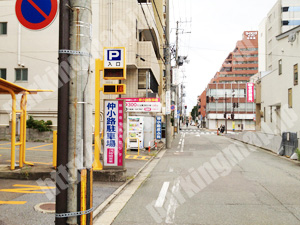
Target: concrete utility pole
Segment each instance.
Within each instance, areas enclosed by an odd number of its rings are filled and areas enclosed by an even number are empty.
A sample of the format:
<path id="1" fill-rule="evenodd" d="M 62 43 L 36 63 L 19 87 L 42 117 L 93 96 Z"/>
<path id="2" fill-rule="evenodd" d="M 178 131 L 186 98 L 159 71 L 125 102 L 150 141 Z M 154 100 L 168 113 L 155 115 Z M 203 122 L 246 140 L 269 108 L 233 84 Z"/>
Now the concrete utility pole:
<path id="1" fill-rule="evenodd" d="M 169 33 L 170 29 L 169 19 L 170 15 L 170 11 L 169 9 L 170 3 L 169 5 L 169 0 L 166 0 L 166 17 L 167 15 L 166 22 L 166 46 L 165 55 L 166 73 L 166 91 L 170 91 L 171 84 L 170 77 L 171 62 L 170 53 L 170 42 L 169 44 L 170 37 Z M 171 127 L 171 123 L 170 125 L 171 119 L 171 114 L 167 114 L 169 115 L 166 115 L 166 145 L 167 149 L 170 149 L 171 147 L 172 140 Z"/>
<path id="2" fill-rule="evenodd" d="M 175 57 L 176 63 L 175 68 L 176 66 L 176 72 L 177 78 L 178 80 L 178 75 L 179 71 L 178 70 L 179 66 L 178 61 L 179 43 L 178 44 L 179 35 L 178 30 L 179 32 L 179 21 L 177 21 L 176 32 L 176 53 Z M 178 110 L 179 96 L 179 87 L 177 83 L 175 86 L 175 91 L 174 89 L 175 95 L 175 105 L 178 107 L 174 109 L 177 110 Z M 174 123 L 175 127 L 177 127 L 177 134 L 179 129 L 178 124 L 178 120 L 179 119 L 175 118 L 175 115 L 177 115 L 177 111 L 176 114 L 174 111 Z M 175 131 L 174 133 L 174 138 L 175 136 Z M 174 73 L 173 76 L 175 75 Z"/>
<path id="3" fill-rule="evenodd" d="M 70 71 L 68 60 L 69 54 L 60 52 L 59 55 L 59 65 L 58 84 L 63 84 L 58 90 L 58 125 L 57 129 L 58 133 L 57 140 L 57 168 L 61 167 L 65 168 L 68 163 L 68 134 L 69 107 L 68 109 L 69 101 L 69 82 L 64 83 L 69 77 L 69 69 Z M 60 0 L 59 27 L 59 49 L 70 49 L 69 39 L 70 27 L 69 28 L 70 21 L 70 17 L 69 0 Z M 56 183 L 56 213 L 58 214 L 67 213 L 67 190 L 66 188 L 68 185 L 66 180 L 61 178 L 62 175 L 57 172 L 56 175 L 56 182 L 60 180 L 63 182 L 64 187 L 59 187 L 59 183 Z M 55 218 L 55 225 L 65 225 L 67 220 L 67 216 L 62 218 Z M 64 173 L 65 177 L 68 176 Z M 63 171 L 66 173 L 68 171 Z"/>
<path id="4" fill-rule="evenodd" d="M 92 15 L 91 0 L 70 0 L 70 7 L 71 12 L 70 25 L 70 78 L 69 87 L 70 91 L 69 96 L 69 146 L 68 157 L 70 162 L 68 167 L 69 169 L 69 179 L 68 196 L 67 211 L 71 213 L 81 211 L 78 205 L 78 198 L 79 194 L 77 188 L 79 182 L 78 175 L 81 170 L 86 169 L 91 170 L 92 166 L 92 113 L 91 88 L 90 71 L 91 35 L 91 25 Z M 77 216 L 72 216 L 67 219 L 67 224 L 77 224 Z"/>

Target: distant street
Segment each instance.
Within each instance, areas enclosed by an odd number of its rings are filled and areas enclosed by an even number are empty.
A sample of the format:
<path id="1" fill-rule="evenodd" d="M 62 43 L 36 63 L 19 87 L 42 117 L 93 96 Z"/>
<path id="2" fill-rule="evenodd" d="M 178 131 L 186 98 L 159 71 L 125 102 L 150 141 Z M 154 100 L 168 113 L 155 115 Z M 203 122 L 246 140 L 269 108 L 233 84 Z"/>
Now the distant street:
<path id="1" fill-rule="evenodd" d="M 273 224 L 300 224 L 300 169 L 299 164 L 279 157 L 269 152 L 208 132 L 199 130 L 194 127 L 189 127 L 182 130 L 173 143 L 171 150 L 167 150 L 149 177 L 136 192 L 114 221 L 114 225 L 133 224 L 222 224 L 256 224 Z"/>

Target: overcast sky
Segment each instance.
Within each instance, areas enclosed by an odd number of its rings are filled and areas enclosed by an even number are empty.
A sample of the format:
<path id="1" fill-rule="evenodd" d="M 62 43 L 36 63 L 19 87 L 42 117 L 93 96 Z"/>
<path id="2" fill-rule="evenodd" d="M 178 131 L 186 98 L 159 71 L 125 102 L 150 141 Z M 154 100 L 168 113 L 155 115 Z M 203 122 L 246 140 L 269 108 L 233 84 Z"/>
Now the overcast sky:
<path id="1" fill-rule="evenodd" d="M 181 32 L 193 32 L 190 34 L 184 33 L 179 35 L 179 55 L 188 55 L 190 63 L 181 68 L 185 73 L 187 78 L 185 79 L 187 92 L 186 101 L 188 108 L 188 113 L 197 102 L 197 96 L 201 94 L 215 74 L 220 68 L 223 62 L 230 52 L 234 49 L 236 42 L 242 38 L 243 31 L 250 30 L 258 30 L 259 25 L 263 19 L 275 4 L 277 0 L 207 0 L 170 0 L 170 8 L 171 44 L 175 44 L 175 33 L 176 21 L 183 21 L 180 24 Z"/>

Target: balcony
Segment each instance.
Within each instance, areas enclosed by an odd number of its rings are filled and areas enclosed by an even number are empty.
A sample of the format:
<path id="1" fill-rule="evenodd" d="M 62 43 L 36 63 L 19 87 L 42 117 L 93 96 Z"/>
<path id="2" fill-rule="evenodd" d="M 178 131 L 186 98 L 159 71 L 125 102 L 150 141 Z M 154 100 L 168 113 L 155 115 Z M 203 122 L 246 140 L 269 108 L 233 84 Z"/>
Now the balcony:
<path id="1" fill-rule="evenodd" d="M 159 85 L 160 83 L 160 70 L 159 63 L 156 56 L 152 43 L 153 42 L 147 41 L 143 42 L 138 42 L 138 54 L 140 58 L 137 59 L 137 64 L 139 69 L 151 69 L 152 72 Z"/>
<path id="2" fill-rule="evenodd" d="M 159 58 L 160 52 L 160 36 L 158 31 L 156 27 L 155 21 L 152 19 L 155 18 L 155 17 L 153 9 L 152 4 L 148 3 L 148 4 L 141 3 L 142 10 L 140 7 L 139 12 L 139 22 L 138 27 L 140 31 L 140 35 L 143 39 L 139 41 L 151 41 L 154 47 L 155 55 L 156 53 L 157 58 Z M 147 20 L 145 18 L 146 16 Z"/>

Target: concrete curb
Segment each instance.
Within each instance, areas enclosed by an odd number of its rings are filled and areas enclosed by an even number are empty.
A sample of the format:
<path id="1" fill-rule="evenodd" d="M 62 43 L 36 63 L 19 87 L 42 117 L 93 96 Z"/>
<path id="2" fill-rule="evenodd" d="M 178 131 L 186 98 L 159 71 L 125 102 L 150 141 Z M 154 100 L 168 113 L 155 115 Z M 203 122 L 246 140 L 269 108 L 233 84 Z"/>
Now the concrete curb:
<path id="1" fill-rule="evenodd" d="M 51 172 L 55 171 L 54 169 L 47 166 L 37 166 L 31 167 L 33 166 L 26 166 L 22 168 L 18 168 L 13 171 L 10 170 L 10 166 L 5 165 L 0 167 L 0 179 L 8 179 L 27 180 L 34 180 L 50 178 L 51 176 Z"/>
<path id="2" fill-rule="evenodd" d="M 121 186 L 111 195 L 100 205 L 94 210 L 93 215 L 93 219 L 96 219 L 101 213 L 104 209 L 108 207 L 113 200 L 133 181 L 134 181 L 137 176 L 150 164 L 159 152 L 163 149 L 164 149 L 165 145 L 163 145 L 158 151 L 156 155 L 151 158 L 144 166 L 139 169 L 132 179 L 131 179 L 127 181 Z"/>
<path id="3" fill-rule="evenodd" d="M 284 156 L 281 156 L 276 153 L 273 151 L 272 150 L 257 146 L 256 145 L 245 142 L 238 139 L 232 138 L 234 137 L 224 136 L 225 137 L 239 142 L 255 147 L 260 149 L 270 154 L 279 157 L 277 158 L 281 158 L 294 163 L 300 166 L 300 161 L 294 160 L 291 159 Z"/>

